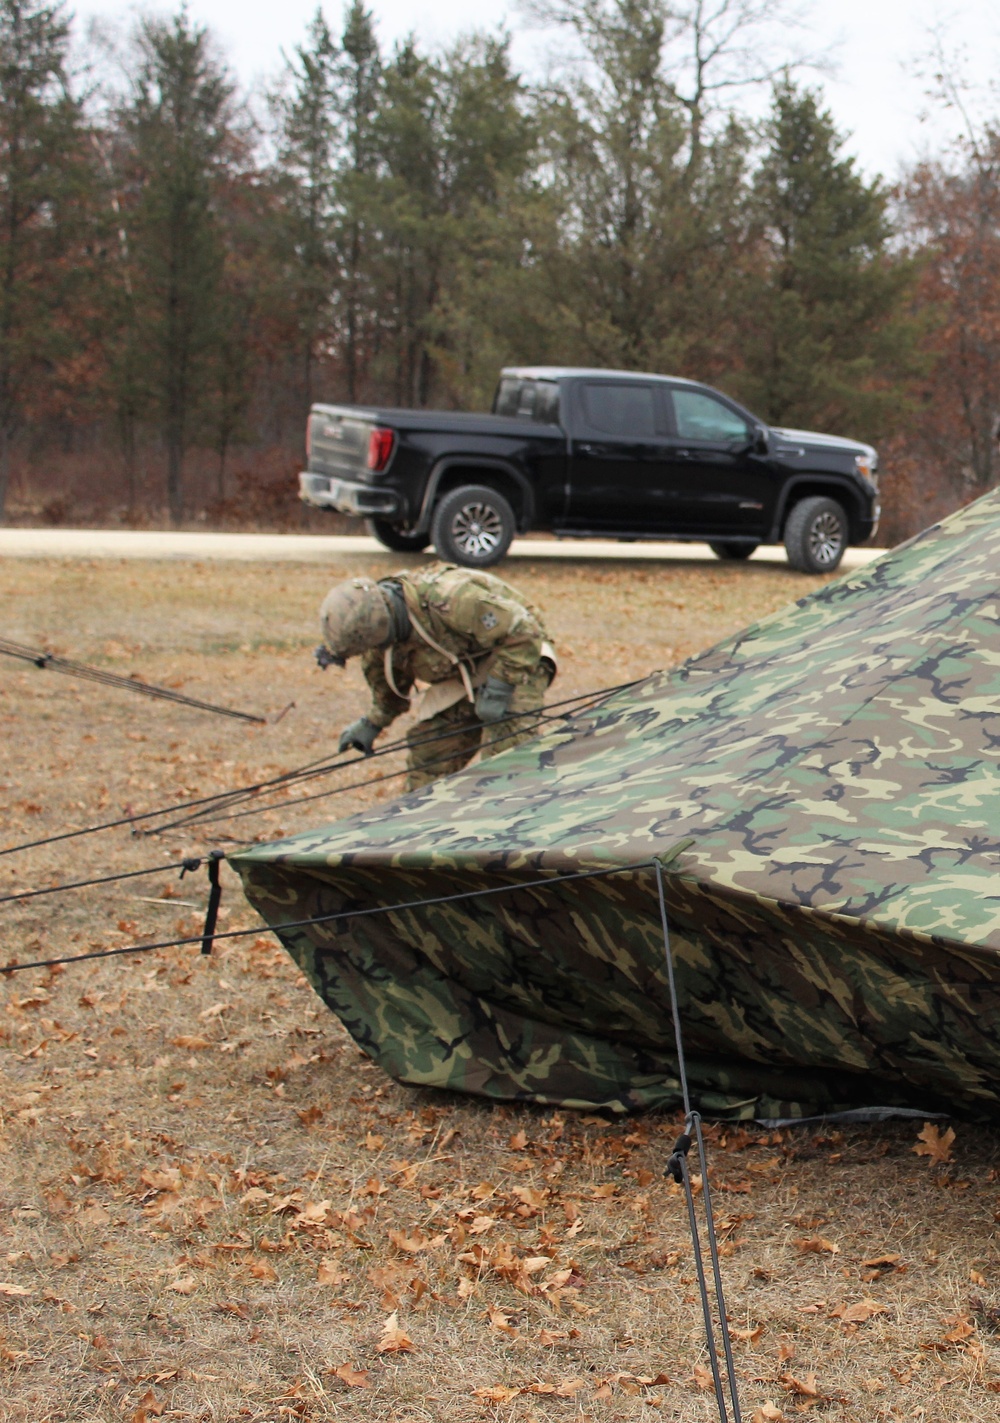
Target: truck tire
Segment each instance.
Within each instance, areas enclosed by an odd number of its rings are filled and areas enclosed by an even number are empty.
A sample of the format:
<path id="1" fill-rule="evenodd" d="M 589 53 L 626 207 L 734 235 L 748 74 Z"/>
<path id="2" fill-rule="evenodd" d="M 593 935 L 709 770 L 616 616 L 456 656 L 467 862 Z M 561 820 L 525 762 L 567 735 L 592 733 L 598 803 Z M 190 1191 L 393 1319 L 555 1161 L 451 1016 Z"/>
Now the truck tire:
<path id="1" fill-rule="evenodd" d="M 710 549 L 717 558 L 724 561 L 738 561 L 748 559 L 758 546 L 757 544 L 725 541 L 714 541 L 709 543 Z"/>
<path id="2" fill-rule="evenodd" d="M 516 522 L 513 510 L 505 497 L 496 490 L 486 486 L 471 485 L 457 488 L 444 495 L 436 507 L 432 522 L 431 536 L 438 554 L 445 561 L 472 568 L 485 568 L 495 565 L 505 556 L 516 531 Z"/>
<path id="3" fill-rule="evenodd" d="M 798 571 L 813 574 L 831 573 L 838 568 L 848 543 L 849 529 L 847 517 L 841 505 L 831 498 L 820 496 L 811 496 L 794 505 L 786 520 L 784 542 L 790 566 Z"/>
<path id="4" fill-rule="evenodd" d="M 385 520 L 370 518 L 365 521 L 367 532 L 386 548 L 395 552 L 421 552 L 429 546 L 431 539 L 429 533 L 406 533 Z"/>

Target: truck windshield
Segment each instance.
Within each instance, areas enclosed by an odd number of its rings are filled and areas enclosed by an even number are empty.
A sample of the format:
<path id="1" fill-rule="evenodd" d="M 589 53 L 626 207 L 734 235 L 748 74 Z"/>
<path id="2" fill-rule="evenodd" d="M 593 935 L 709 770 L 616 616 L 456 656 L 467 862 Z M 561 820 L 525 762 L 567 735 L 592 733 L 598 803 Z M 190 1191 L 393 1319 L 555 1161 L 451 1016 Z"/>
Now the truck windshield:
<path id="1" fill-rule="evenodd" d="M 556 424 L 559 418 L 559 399 L 558 386 L 555 382 L 511 377 L 503 377 L 500 381 L 494 401 L 493 413 L 537 422 Z"/>

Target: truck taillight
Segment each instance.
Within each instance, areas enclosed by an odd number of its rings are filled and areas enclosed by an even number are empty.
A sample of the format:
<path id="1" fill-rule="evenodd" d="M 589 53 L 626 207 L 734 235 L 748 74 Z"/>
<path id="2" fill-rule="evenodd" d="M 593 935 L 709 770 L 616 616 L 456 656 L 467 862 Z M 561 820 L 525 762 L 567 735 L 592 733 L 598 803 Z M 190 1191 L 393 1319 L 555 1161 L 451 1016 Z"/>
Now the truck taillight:
<path id="1" fill-rule="evenodd" d="M 367 461 L 368 468 L 377 472 L 384 470 L 388 463 L 393 451 L 395 440 L 395 435 L 393 430 L 386 428 L 374 428 L 370 434 Z"/>

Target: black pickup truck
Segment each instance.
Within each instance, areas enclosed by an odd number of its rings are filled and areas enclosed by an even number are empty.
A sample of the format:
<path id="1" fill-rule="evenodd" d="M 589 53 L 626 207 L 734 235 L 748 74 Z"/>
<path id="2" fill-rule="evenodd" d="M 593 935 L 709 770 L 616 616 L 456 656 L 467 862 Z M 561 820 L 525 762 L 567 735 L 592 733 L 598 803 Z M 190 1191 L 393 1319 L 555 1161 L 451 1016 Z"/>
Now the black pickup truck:
<path id="1" fill-rule="evenodd" d="M 808 574 L 834 571 L 848 545 L 862 543 L 875 533 L 879 515 L 876 454 L 872 446 L 838 437 L 767 426 L 734 401 L 708 386 L 677 378 L 615 371 L 548 367 L 504 368 L 489 415 L 373 407 L 314 405 L 307 430 L 308 470 L 300 476 L 300 497 L 308 504 L 366 517 L 370 532 L 391 550 L 419 551 L 431 544 L 449 562 L 482 569 L 501 561 L 515 534 L 540 529 L 561 537 L 704 540 L 721 559 L 746 559 L 759 544 L 784 543 L 791 566 Z"/>

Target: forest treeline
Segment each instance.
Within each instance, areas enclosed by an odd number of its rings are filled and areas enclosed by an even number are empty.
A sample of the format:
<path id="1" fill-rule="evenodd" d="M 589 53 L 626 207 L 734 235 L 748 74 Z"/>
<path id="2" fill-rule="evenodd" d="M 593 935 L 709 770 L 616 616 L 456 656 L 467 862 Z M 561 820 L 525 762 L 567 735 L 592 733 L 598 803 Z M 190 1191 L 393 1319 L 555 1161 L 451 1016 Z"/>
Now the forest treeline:
<path id="1" fill-rule="evenodd" d="M 780 0 L 722 0 L 705 23 L 706 6 L 654 0 L 536 0 L 536 13 L 566 34 L 566 67 L 532 83 L 514 70 L 507 34 L 475 32 L 439 53 L 410 38 L 387 53 L 361 0 L 331 21 L 318 11 L 261 100 L 242 96 L 213 38 L 186 10 L 146 19 L 95 68 L 82 68 L 69 12 L 40 0 L 0 0 L 0 517 L 21 520 L 292 520 L 306 409 L 316 399 L 484 409 L 504 362 L 581 364 L 685 374 L 721 386 L 770 422 L 868 438 L 882 450 L 887 537 L 900 538 L 997 482 L 1000 399 L 1000 131 L 970 125 L 967 142 L 912 170 L 898 189 L 866 178 L 848 155 L 818 89 L 789 64 L 759 65 L 752 27 L 780 9 Z M 753 121 L 741 106 L 756 86 L 767 85 L 770 107 Z"/>

